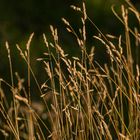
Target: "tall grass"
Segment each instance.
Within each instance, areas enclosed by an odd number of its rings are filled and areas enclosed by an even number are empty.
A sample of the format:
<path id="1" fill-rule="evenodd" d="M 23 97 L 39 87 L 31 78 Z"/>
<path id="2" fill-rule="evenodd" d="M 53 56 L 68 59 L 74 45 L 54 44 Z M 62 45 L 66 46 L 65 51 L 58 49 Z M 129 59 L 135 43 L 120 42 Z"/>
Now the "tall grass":
<path id="1" fill-rule="evenodd" d="M 8 54 L 11 78 L 11 82 L 8 82 L 1 78 L 0 81 L 0 105 L 1 119 L 0 126 L 1 137 L 8 139 L 15 139 L 19 140 L 22 139 L 33 140 L 37 139 L 42 140 L 48 139 L 57 140 L 103 140 L 101 139 L 110 140 L 118 139 L 121 140 L 140 140 L 140 94 L 139 96 L 140 88 L 140 79 L 139 58 L 138 53 L 135 60 L 132 51 L 134 45 L 137 52 L 138 52 L 140 43 L 140 37 L 139 28 L 131 29 L 129 27 L 128 17 L 128 12 L 131 12 L 135 15 L 138 22 L 138 26 L 140 25 L 140 14 L 131 3 L 127 1 L 128 6 L 126 8 L 123 4 L 121 8 L 122 15 L 120 17 L 116 12 L 112 6 L 112 9 L 117 18 L 124 24 L 124 35 L 116 36 L 108 34 L 107 35 L 103 34 L 87 15 L 84 2 L 81 8 L 73 6 L 71 7 L 77 12 L 81 12 L 83 16 L 82 16 L 81 21 L 83 26 L 81 30 L 81 36 L 79 37 L 66 19 L 62 19 L 65 24 L 68 31 L 75 35 L 79 46 L 81 50 L 81 58 L 75 57 L 69 58 L 68 53 L 67 55 L 59 44 L 59 38 L 56 29 L 51 26 L 50 27 L 54 41 L 50 44 L 45 34 L 43 34 L 44 42 L 47 50 L 44 54 L 45 58 L 38 58 L 37 61 L 42 61 L 44 64 L 45 73 L 44 74 L 47 78 L 45 82 L 41 85 L 39 83 L 32 69 L 30 61 L 30 44 L 34 34 L 31 35 L 27 44 L 25 52 L 23 52 L 19 45 L 17 45 L 20 55 L 27 64 L 28 78 L 29 79 L 21 79 L 17 72 L 13 75 L 12 60 L 8 43 L 6 41 L 6 46 Z M 93 37 L 103 44 L 107 51 L 106 53 L 109 57 L 109 64 L 100 65 L 94 58 L 94 53 L 96 48 L 92 47 L 90 53 L 86 51 L 86 20 L 89 20 L 94 27 L 98 30 L 100 36 L 95 36 Z M 40 95 L 38 102 L 34 102 L 31 97 L 32 92 L 31 87 L 31 76 L 33 77 Z M 7 95 L 5 94 L 4 87 L 8 89 L 12 96 L 12 100 L 9 101 Z M 23 82 L 27 80 L 27 90 L 25 87 Z M 135 38 L 135 44 L 132 45 L 132 37 Z M 15 84 L 14 77 L 18 80 L 17 84 Z M 117 43 L 113 42 L 117 39 Z"/>

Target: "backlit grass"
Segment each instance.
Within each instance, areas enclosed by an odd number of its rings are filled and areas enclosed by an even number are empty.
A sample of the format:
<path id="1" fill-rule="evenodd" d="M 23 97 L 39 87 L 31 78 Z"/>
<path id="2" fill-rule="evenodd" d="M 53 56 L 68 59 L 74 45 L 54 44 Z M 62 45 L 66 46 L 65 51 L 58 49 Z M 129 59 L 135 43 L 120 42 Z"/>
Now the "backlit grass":
<path id="1" fill-rule="evenodd" d="M 13 64 L 8 42 L 6 42 L 6 48 L 8 53 L 11 81 L 7 82 L 1 76 L 0 83 L 0 133 L 1 137 L 6 139 L 27 140 L 43 140 L 47 139 L 58 140 L 112 140 L 116 139 L 121 140 L 140 140 L 140 94 L 139 96 L 140 88 L 140 79 L 139 58 L 140 36 L 139 30 L 140 22 L 140 14 L 131 3 L 127 2 L 127 7 L 122 5 L 121 10 L 122 15 L 119 16 L 112 6 L 112 10 L 117 18 L 121 21 L 124 26 L 124 35 L 115 36 L 110 34 L 103 34 L 97 26 L 90 19 L 86 13 L 85 3 L 81 8 L 73 6 L 72 7 L 75 11 L 82 13 L 81 21 L 82 23 L 81 36 L 79 37 L 66 19 L 62 19 L 66 26 L 67 30 L 75 36 L 80 49 L 81 49 L 81 57 L 69 57 L 62 48 L 59 43 L 59 37 L 55 28 L 50 25 L 51 32 L 54 40 L 51 44 L 44 33 L 43 37 L 46 48 L 46 52 L 44 52 L 44 58 L 38 58 L 37 61 L 44 64 L 44 75 L 47 80 L 40 84 L 33 71 L 31 66 L 30 45 L 34 34 L 31 34 L 27 43 L 25 52 L 24 52 L 18 44 L 17 48 L 21 57 L 27 63 L 27 79 L 19 76 L 18 72 L 13 72 Z M 106 49 L 106 55 L 109 56 L 109 63 L 102 65 L 94 59 L 96 48 L 92 46 L 90 53 L 86 49 L 86 24 L 87 19 L 92 24 L 99 34 L 92 37 L 98 40 Z M 31 89 L 31 82 L 32 84 L 31 76 L 36 84 L 39 94 L 38 101 L 32 100 L 33 92 Z M 138 27 L 129 28 L 129 18 L 128 14 L 129 12 L 134 14 L 138 23 Z M 9 91 L 8 94 L 5 94 L 5 88 Z M 137 55 L 133 53 L 136 48 Z M 135 49 L 131 47 L 135 45 Z M 8 96 L 12 97 L 10 100 Z M 27 84 L 25 89 L 25 83 Z"/>

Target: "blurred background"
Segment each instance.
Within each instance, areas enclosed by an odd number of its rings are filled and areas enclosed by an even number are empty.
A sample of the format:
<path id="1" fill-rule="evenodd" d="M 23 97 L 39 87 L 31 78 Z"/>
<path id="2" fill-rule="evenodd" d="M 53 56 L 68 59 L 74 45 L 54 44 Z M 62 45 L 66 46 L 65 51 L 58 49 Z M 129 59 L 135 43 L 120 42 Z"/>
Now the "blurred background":
<path id="1" fill-rule="evenodd" d="M 10 81 L 9 62 L 8 64 L 7 52 L 5 48 L 5 41 L 9 42 L 11 52 L 13 68 L 14 72 L 18 71 L 19 75 L 26 78 L 27 74 L 27 68 L 26 64 L 19 55 L 19 53 L 16 48 L 16 44 L 19 44 L 22 49 L 24 50 L 26 46 L 25 45 L 30 35 L 33 31 L 35 34 L 31 46 L 31 64 L 36 76 L 40 81 L 41 84 L 45 79 L 43 75 L 41 76 L 42 71 L 44 71 L 41 63 L 36 61 L 37 58 L 43 56 L 43 54 L 46 50 L 43 40 L 42 34 L 45 33 L 47 37 L 51 40 L 50 25 L 52 25 L 58 29 L 59 39 L 60 43 L 67 54 L 68 53 L 74 56 L 78 56 L 80 50 L 77 45 L 75 37 L 70 33 L 68 33 L 63 22 L 62 22 L 61 18 L 65 18 L 69 21 L 71 25 L 77 32 L 81 26 L 81 15 L 77 12 L 70 8 L 70 5 L 82 6 L 81 5 L 82 0 L 21 0 L 23 1 L 15 0 L 10 1 L 8 0 L 0 0 L 0 77 Z M 124 3 L 124 0 L 86 0 L 87 14 L 103 33 L 107 33 L 111 34 L 118 35 L 123 31 L 123 26 L 112 13 L 111 8 L 112 5 L 115 5 L 115 8 L 119 13 L 120 5 Z M 97 35 L 98 33 L 96 29 L 92 26 L 90 22 L 87 21 L 87 50 L 90 50 L 91 46 L 96 46 L 97 44 L 95 40 L 93 39 L 93 35 Z M 104 53 L 103 47 L 96 47 L 97 52 L 94 59 L 98 59 L 102 63 L 106 63 L 106 57 Z M 140 8 L 139 0 L 132 0 L 133 4 L 138 8 Z M 132 20 L 131 25 L 136 23 Z"/>

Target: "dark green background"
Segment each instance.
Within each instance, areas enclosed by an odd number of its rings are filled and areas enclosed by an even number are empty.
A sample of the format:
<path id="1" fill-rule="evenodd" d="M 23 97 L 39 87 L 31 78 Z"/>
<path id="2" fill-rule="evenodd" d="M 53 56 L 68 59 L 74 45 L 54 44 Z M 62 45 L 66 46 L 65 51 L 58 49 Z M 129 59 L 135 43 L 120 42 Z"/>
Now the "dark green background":
<path id="1" fill-rule="evenodd" d="M 72 27 L 78 32 L 78 30 L 81 26 L 81 15 L 77 12 L 73 11 L 70 7 L 70 5 L 75 5 L 81 7 L 81 0 L 21 0 L 23 1 L 15 0 L 0 0 L 0 76 L 7 80 L 10 79 L 8 58 L 7 57 L 7 53 L 5 47 L 5 41 L 9 42 L 11 52 L 13 68 L 13 72 L 18 71 L 21 76 L 26 78 L 27 74 L 27 70 L 26 63 L 20 57 L 15 44 L 18 43 L 24 51 L 25 45 L 28 39 L 29 35 L 33 32 L 35 33 L 31 47 L 31 64 L 34 71 L 36 75 L 41 82 L 44 80 L 44 76 L 39 75 L 44 71 L 41 63 L 35 61 L 38 57 L 42 57 L 43 52 L 47 50 L 46 49 L 43 43 L 43 39 L 42 35 L 44 32 L 51 41 L 52 41 L 49 25 L 53 25 L 54 27 L 58 28 L 59 39 L 60 43 L 65 51 L 71 55 L 78 56 L 80 50 L 77 44 L 74 36 L 66 31 L 64 23 L 61 20 L 62 17 L 64 17 L 70 22 Z M 86 6 L 88 15 L 91 19 L 101 30 L 104 34 L 109 33 L 116 35 L 118 35 L 123 32 L 123 25 L 116 19 L 111 10 L 111 5 L 116 5 L 116 10 L 120 9 L 120 5 L 125 2 L 122 0 L 86 0 Z M 107 62 L 103 47 L 100 47 L 93 38 L 93 36 L 98 34 L 97 30 L 92 26 L 90 22 L 87 21 L 86 25 L 87 33 L 87 50 L 90 50 L 91 45 L 97 46 L 96 51 L 95 59 L 99 59 L 102 64 Z M 136 6 L 139 7 L 139 3 L 137 1 L 133 1 Z"/>

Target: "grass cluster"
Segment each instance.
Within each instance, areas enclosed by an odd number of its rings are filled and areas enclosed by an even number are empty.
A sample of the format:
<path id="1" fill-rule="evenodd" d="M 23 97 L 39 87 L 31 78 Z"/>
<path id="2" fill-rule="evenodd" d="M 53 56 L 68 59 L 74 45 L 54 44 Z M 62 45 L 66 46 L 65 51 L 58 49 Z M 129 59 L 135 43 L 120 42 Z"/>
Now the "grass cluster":
<path id="1" fill-rule="evenodd" d="M 27 80 L 27 88 L 25 88 L 24 82 L 27 79 L 20 78 L 17 72 L 14 75 L 12 60 L 8 43 L 6 41 L 6 46 L 8 54 L 9 64 L 10 68 L 11 82 L 8 82 L 1 78 L 0 81 L 0 136 L 6 139 L 27 140 L 46 140 L 44 139 L 60 140 L 112 140 L 116 139 L 121 140 L 140 140 L 140 107 L 139 109 L 140 101 L 140 80 L 139 57 L 137 54 L 134 60 L 132 50 L 134 45 L 137 53 L 139 49 L 140 39 L 139 29 L 135 27 L 134 30 L 129 28 L 128 21 L 128 13 L 130 12 L 134 14 L 137 20 L 139 27 L 140 25 L 140 14 L 131 3 L 127 2 L 128 6 L 126 7 L 122 5 L 121 9 L 122 15 L 118 15 L 112 7 L 112 9 L 117 18 L 121 21 L 124 26 L 124 34 L 118 37 L 108 34 L 107 35 L 103 34 L 89 18 L 86 13 L 86 10 L 84 2 L 82 8 L 72 6 L 73 9 L 82 13 L 81 21 L 83 26 L 80 30 L 81 36 L 79 37 L 66 19 L 62 19 L 65 24 L 68 31 L 75 35 L 80 49 L 81 49 L 81 58 L 75 57 L 69 58 L 68 53 L 67 55 L 59 44 L 59 38 L 57 34 L 57 30 L 51 26 L 51 30 L 54 40 L 51 44 L 47 39 L 46 35 L 44 33 L 43 36 L 44 41 L 47 50 L 44 54 L 45 58 L 38 58 L 37 61 L 43 62 L 45 71 L 44 76 L 47 77 L 45 82 L 41 85 L 39 83 L 32 69 L 30 61 L 30 44 L 34 34 L 31 35 L 27 43 L 25 52 L 17 45 L 20 55 L 27 64 L 28 77 Z M 86 50 L 86 27 L 85 23 L 88 19 L 98 31 L 99 35 L 93 37 L 103 44 L 107 51 L 106 53 L 109 57 L 109 64 L 101 65 L 96 61 L 94 59 L 94 54 L 96 48 L 92 47 L 89 53 Z M 32 76 L 39 91 L 40 98 L 35 103 L 32 99 L 31 78 Z M 5 94 L 5 86 L 10 94 Z M 8 100 L 11 95 L 12 95 L 12 100 Z M 15 82 L 15 76 L 18 82 Z"/>

